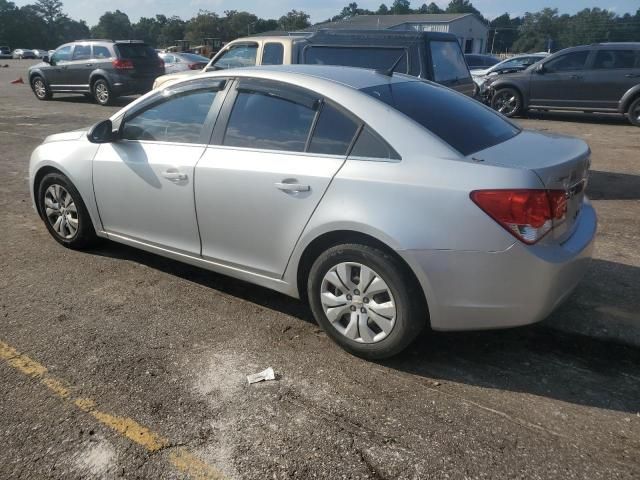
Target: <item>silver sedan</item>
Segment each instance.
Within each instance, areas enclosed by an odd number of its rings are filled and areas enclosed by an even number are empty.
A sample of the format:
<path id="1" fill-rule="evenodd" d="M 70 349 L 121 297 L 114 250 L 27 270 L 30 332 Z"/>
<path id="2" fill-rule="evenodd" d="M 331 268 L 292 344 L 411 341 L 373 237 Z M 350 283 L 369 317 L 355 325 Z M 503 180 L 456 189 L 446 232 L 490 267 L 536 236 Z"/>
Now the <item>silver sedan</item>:
<path id="1" fill-rule="evenodd" d="M 542 320 L 567 297 L 586 271 L 596 230 L 596 215 L 584 193 L 590 160 L 589 146 L 574 138 L 525 131 L 490 109 L 447 88 L 406 76 L 353 68 L 298 65 L 241 69 L 200 74 L 149 93 L 91 129 L 52 135 L 32 153 L 29 184 L 36 209 L 55 240 L 70 248 L 86 248 L 103 237 L 308 300 L 319 325 L 344 349 L 367 358 L 384 358 L 400 352 L 427 326 L 438 331 L 512 327 Z"/>

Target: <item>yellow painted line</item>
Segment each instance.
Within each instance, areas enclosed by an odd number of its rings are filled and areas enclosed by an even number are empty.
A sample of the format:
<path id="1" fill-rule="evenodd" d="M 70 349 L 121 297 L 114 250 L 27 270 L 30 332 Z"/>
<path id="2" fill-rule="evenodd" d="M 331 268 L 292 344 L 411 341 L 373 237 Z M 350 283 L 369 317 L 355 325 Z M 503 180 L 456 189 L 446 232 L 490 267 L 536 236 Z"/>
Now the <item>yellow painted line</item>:
<path id="1" fill-rule="evenodd" d="M 130 418 L 117 416 L 100 410 L 92 399 L 84 397 L 74 397 L 72 387 L 49 373 L 47 368 L 26 355 L 22 354 L 5 342 L 0 341 L 0 359 L 25 375 L 33 378 L 46 387 L 57 397 L 67 401 L 72 405 L 96 419 L 100 423 L 141 446 L 151 454 L 171 445 L 168 440 Z M 226 478 L 218 470 L 199 459 L 183 447 L 177 447 L 169 454 L 169 461 L 177 470 L 196 480 L 222 480 Z"/>

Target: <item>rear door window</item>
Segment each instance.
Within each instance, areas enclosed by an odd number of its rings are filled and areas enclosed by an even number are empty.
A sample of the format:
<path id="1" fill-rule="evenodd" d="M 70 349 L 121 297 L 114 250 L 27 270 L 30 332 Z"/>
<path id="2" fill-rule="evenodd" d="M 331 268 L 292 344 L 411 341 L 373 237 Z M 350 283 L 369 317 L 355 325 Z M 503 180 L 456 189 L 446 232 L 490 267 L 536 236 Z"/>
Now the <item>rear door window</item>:
<path id="1" fill-rule="evenodd" d="M 287 87 L 280 86 L 277 90 L 271 88 L 271 81 L 262 86 L 259 82 L 249 82 L 245 84 L 240 83 L 235 101 L 227 125 L 222 145 L 250 148 L 301 152 L 305 150 L 308 137 L 316 112 L 313 101 L 305 101 L 304 97 L 294 92 L 287 92 Z"/>
<path id="2" fill-rule="evenodd" d="M 83 45 L 77 44 L 74 49 L 72 59 L 73 61 L 82 60 L 86 60 L 91 58 L 91 45 Z"/>
<path id="3" fill-rule="evenodd" d="M 136 140 L 181 143 L 200 143 L 200 137 L 206 119 L 217 92 L 211 89 L 190 91 L 176 95 L 166 100 L 162 100 L 130 118 L 126 118 L 122 131 L 122 137 L 127 140 Z"/>
<path id="4" fill-rule="evenodd" d="M 406 81 L 365 88 L 360 90 L 391 106 L 421 125 L 465 156 L 503 142 L 518 134 L 520 130 L 494 111 L 449 89 L 419 81 Z"/>
<path id="5" fill-rule="evenodd" d="M 253 43 L 251 44 L 235 45 L 230 47 L 230 49 L 225 52 L 217 59 L 213 65 L 218 68 L 224 69 L 233 68 L 255 66 L 258 46 L 259 45 Z"/>
<path id="6" fill-rule="evenodd" d="M 395 71 L 399 73 L 407 73 L 407 52 L 405 48 L 380 47 L 365 47 L 317 46 L 307 46 L 304 51 L 304 63 L 309 64 L 332 65 L 349 66 L 372 69 L 389 69 L 400 57 L 401 59 Z"/>
<path id="7" fill-rule="evenodd" d="M 459 45 L 456 41 L 430 41 L 429 46 L 431 54 L 431 58 L 434 77 L 434 81 L 441 83 L 449 83 L 454 82 L 460 79 L 465 79 L 470 76 L 468 68 Z"/>
<path id="8" fill-rule="evenodd" d="M 633 50 L 599 50 L 596 55 L 593 68 L 597 70 L 606 69 L 631 69 L 636 67 L 640 67 L 640 54 Z"/>
<path id="9" fill-rule="evenodd" d="M 338 155 L 346 155 L 359 126 L 359 122 L 340 111 L 329 103 L 325 103 L 322 107 L 319 117 L 316 123 L 308 151 L 314 153 Z"/>
<path id="10" fill-rule="evenodd" d="M 280 43 L 276 43 L 272 42 L 270 43 L 266 43 L 264 46 L 262 58 L 262 65 L 279 65 L 283 64 L 284 46 Z"/>

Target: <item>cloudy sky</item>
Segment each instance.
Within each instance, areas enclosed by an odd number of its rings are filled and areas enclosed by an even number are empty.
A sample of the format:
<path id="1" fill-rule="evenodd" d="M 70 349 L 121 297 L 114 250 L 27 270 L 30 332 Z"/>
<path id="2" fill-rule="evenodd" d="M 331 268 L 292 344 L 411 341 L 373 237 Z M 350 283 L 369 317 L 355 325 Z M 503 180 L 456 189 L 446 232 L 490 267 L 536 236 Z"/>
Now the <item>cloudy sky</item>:
<path id="1" fill-rule="evenodd" d="M 210 10 L 221 14 L 225 10 L 246 10 L 264 18 L 278 18 L 291 9 L 303 10 L 311 15 L 312 22 L 320 22 L 338 13 L 351 0 L 175 0 L 110 0 L 106 2 L 86 0 L 62 0 L 64 4 L 64 11 L 74 19 L 85 19 L 90 26 L 96 23 L 104 11 L 119 9 L 127 13 L 132 21 L 137 21 L 140 16 L 152 17 L 156 14 L 177 15 L 185 19 L 191 18 L 200 9 Z M 628 12 L 634 13 L 640 6 L 638 0 L 475 0 L 471 1 L 487 18 L 491 19 L 507 11 L 513 16 L 520 15 L 527 11 L 537 11 L 545 7 L 558 8 L 561 13 L 573 13 L 587 7 L 595 7 L 606 8 L 620 14 Z M 375 10 L 384 0 L 361 0 L 357 2 L 360 7 Z M 412 8 L 418 8 L 426 0 L 411 0 Z M 12 0 L 19 6 L 34 2 L 34 0 Z M 448 0 L 435 0 L 439 6 L 446 7 Z M 387 0 L 383 2 L 390 5 L 394 0 Z"/>

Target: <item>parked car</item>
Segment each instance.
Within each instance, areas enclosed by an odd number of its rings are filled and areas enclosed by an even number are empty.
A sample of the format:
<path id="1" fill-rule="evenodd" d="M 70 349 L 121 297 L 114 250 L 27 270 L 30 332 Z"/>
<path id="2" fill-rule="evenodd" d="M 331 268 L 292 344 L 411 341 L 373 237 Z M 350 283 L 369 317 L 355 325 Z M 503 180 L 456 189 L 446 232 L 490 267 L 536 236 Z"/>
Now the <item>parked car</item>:
<path id="1" fill-rule="evenodd" d="M 480 69 L 485 69 L 494 66 L 502 60 L 492 55 L 476 54 L 465 54 L 464 56 L 468 66 L 469 70 Z"/>
<path id="2" fill-rule="evenodd" d="M 196 70 L 200 71 L 209 63 L 209 58 L 203 57 L 204 56 L 188 53 L 160 53 L 159 56 L 164 62 L 165 66 L 165 72 L 168 74 L 184 71 Z"/>
<path id="3" fill-rule="evenodd" d="M 261 65 L 302 64 L 340 65 L 383 70 L 388 69 L 396 63 L 395 71 L 440 83 L 470 96 L 475 96 L 476 87 L 471 77 L 456 37 L 451 34 L 428 32 L 412 32 L 352 30 L 320 30 L 316 33 L 303 36 L 290 36 L 282 37 L 270 36 L 242 38 L 228 43 L 209 63 L 203 71 Z M 157 79 L 153 88 L 157 88 L 166 82 L 195 72 L 182 72 L 172 75 L 167 75 Z"/>
<path id="4" fill-rule="evenodd" d="M 13 59 L 34 59 L 36 58 L 35 54 L 32 50 L 28 49 L 15 49 L 12 54 Z"/>
<path id="5" fill-rule="evenodd" d="M 402 351 L 427 324 L 437 331 L 496 328 L 528 324 L 543 319 L 568 296 L 586 270 L 596 230 L 596 214 L 584 194 L 590 151 L 581 139 L 524 131 L 489 108 L 443 86 L 401 74 L 384 74 L 363 69 L 325 66 L 293 65 L 225 70 L 187 77 L 137 100 L 89 130 L 50 135 L 31 155 L 29 183 L 34 204 L 53 238 L 68 248 L 85 248 L 101 236 L 308 300 L 316 319 L 332 339 L 352 353 L 369 358 L 384 358 Z"/>
<path id="6" fill-rule="evenodd" d="M 0 46 L 0 59 L 8 59 L 12 58 L 11 50 L 10 47 L 6 46 Z"/>
<path id="7" fill-rule="evenodd" d="M 498 76 L 487 81 L 488 93 L 488 100 L 494 109 L 509 117 L 518 115 L 531 109 L 560 110 L 625 114 L 633 125 L 640 126 L 640 42 L 632 43 L 605 43 L 569 48 L 556 53 L 521 72 L 505 76 Z"/>
<path id="8" fill-rule="evenodd" d="M 514 73 L 525 69 L 549 55 L 546 53 L 538 53 L 534 54 L 528 54 L 518 55 L 502 61 L 489 68 L 477 69 L 470 70 L 473 79 L 478 86 L 480 93 L 484 91 L 484 84 L 487 78 L 491 76 L 510 73 Z"/>
<path id="9" fill-rule="evenodd" d="M 93 97 L 100 105 L 109 105 L 120 95 L 145 93 L 150 90 L 156 77 L 164 73 L 164 63 L 153 49 L 143 42 L 132 40 L 121 41 L 103 40 L 82 40 L 62 45 L 49 57 L 43 58 L 43 62 L 29 68 L 29 81 L 36 97 L 41 100 L 50 100 L 58 92 L 82 94 Z"/>
<path id="10" fill-rule="evenodd" d="M 31 50 L 33 51 L 35 58 L 44 58 L 44 57 L 49 55 L 48 51 L 43 49 L 35 49 Z"/>

